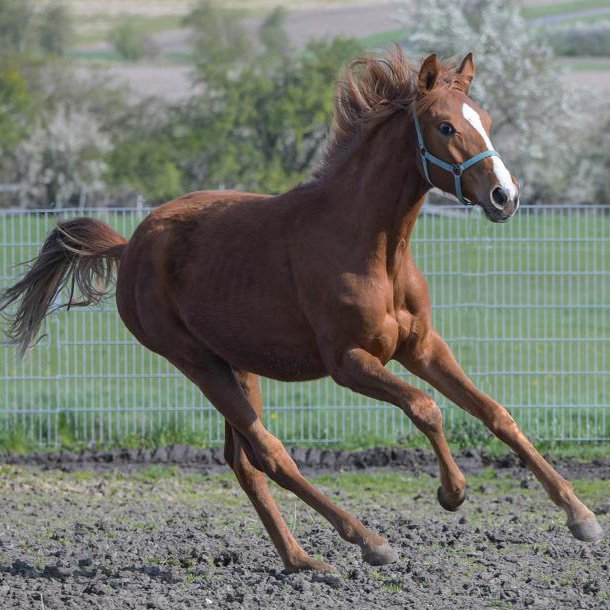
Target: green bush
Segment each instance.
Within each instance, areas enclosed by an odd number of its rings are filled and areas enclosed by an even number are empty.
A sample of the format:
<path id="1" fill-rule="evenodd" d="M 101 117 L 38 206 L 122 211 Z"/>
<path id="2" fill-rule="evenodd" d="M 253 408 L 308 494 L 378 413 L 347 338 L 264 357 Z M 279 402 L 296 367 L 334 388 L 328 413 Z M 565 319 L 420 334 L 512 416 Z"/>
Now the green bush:
<path id="1" fill-rule="evenodd" d="M 30 89 L 26 73 L 17 60 L 1 58 L 0 63 L 0 151 L 3 160 L 27 133 L 30 122 L 35 114 L 40 100 Z M 0 162 L 0 173 L 1 175 L 2 162 Z"/>
<path id="2" fill-rule="evenodd" d="M 33 56 L 41 54 L 56 56 L 65 56 L 72 38 L 72 15 L 60 0 L 54 0 L 36 12 L 31 0 L 0 0 L 0 54 L 4 56 L 11 55 L 24 55 Z"/>
<path id="3" fill-rule="evenodd" d="M 155 49 L 153 43 L 146 36 L 138 22 L 131 18 L 126 18 L 118 25 L 109 31 L 109 41 L 122 58 L 128 61 L 137 61 L 155 54 Z"/>
<path id="4" fill-rule="evenodd" d="M 31 4 L 26 0 L 0 0 L 0 54 L 4 55 L 16 53 L 24 53 L 28 48 L 31 37 L 31 26 L 33 14 Z"/>
<path id="5" fill-rule="evenodd" d="M 600 21 L 600 22 L 588 24 L 584 23 L 557 28 L 549 29 L 547 33 L 549 40 L 557 55 L 566 56 L 586 56 L 595 57 L 610 56 L 610 21 Z"/>
<path id="6" fill-rule="evenodd" d="M 40 13 L 38 27 L 38 35 L 40 50 L 49 55 L 60 57 L 65 56 L 71 42 L 73 33 L 73 26 L 71 13 L 68 10 L 61 2 L 57 1 L 45 7 Z"/>
<path id="7" fill-rule="evenodd" d="M 135 192 L 144 196 L 148 202 L 155 204 L 163 202 L 173 198 L 184 191 L 181 173 L 176 160 L 176 153 L 163 130 L 159 130 L 148 133 L 143 133 L 139 130 L 134 130 L 128 137 L 117 143 L 107 159 L 108 167 L 106 179 L 115 194 L 126 196 Z"/>

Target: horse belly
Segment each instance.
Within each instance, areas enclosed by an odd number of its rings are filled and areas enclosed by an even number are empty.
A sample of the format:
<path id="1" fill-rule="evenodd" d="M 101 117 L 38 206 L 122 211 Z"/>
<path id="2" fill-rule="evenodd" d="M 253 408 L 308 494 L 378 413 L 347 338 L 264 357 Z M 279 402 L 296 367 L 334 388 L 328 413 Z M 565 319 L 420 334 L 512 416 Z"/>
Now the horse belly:
<path id="1" fill-rule="evenodd" d="M 313 351 L 278 349 L 275 345 L 268 348 L 248 354 L 243 360 L 243 366 L 236 365 L 237 370 L 246 370 L 262 376 L 283 381 L 303 381 L 317 379 L 327 375 L 327 370 L 319 354 Z M 240 356 L 236 354 L 235 361 L 239 360 Z"/>
<path id="2" fill-rule="evenodd" d="M 215 353 L 228 362 L 236 369 L 255 373 L 262 376 L 285 381 L 307 380 L 325 376 L 327 372 L 318 348 L 315 335 L 300 312 L 290 308 L 279 310 L 271 302 L 258 304 L 250 303 L 248 307 L 241 303 L 222 303 L 216 302 L 213 307 L 200 307 L 195 315 L 187 318 L 187 325 L 192 332 Z"/>

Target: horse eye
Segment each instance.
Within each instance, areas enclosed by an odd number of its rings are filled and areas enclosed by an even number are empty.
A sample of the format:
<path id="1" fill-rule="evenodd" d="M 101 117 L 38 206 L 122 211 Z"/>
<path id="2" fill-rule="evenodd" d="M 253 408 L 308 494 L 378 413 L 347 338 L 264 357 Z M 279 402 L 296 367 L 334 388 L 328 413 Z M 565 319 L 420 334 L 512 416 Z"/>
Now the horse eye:
<path id="1" fill-rule="evenodd" d="M 443 122 L 439 125 L 439 129 L 443 135 L 448 136 L 454 135 L 456 132 L 455 128 L 449 123 L 447 122 Z"/>

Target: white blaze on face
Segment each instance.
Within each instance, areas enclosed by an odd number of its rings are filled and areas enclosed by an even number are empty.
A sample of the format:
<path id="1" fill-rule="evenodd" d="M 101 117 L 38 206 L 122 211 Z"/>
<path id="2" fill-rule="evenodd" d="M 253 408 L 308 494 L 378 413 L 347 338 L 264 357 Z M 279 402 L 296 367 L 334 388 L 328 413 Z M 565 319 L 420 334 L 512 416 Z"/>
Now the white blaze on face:
<path id="1" fill-rule="evenodd" d="M 506 167 L 501 159 L 496 156 L 491 157 L 495 174 L 499 184 L 509 195 L 511 199 L 515 198 L 517 194 L 517 190 Z M 482 138 L 488 150 L 494 150 L 489 136 L 483 126 L 480 116 L 476 110 L 464 102 L 462 108 L 464 118 L 475 128 Z"/>

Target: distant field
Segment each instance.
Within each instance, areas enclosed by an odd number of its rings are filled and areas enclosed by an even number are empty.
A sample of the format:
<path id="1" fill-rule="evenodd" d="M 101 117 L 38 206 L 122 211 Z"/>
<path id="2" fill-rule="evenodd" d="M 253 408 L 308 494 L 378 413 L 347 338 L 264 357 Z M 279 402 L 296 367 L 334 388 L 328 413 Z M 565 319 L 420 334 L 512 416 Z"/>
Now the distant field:
<path id="1" fill-rule="evenodd" d="M 607 7 L 610 9 L 610 2 L 607 0 L 573 0 L 571 1 L 565 1 L 549 3 L 533 3 L 528 6 L 524 6 L 523 11 L 524 16 L 528 19 L 559 15 L 561 14 L 575 12 L 582 10 Z"/>
<path id="2" fill-rule="evenodd" d="M 566 62 L 565 63 L 569 70 L 584 72 L 582 71 L 591 72 L 603 71 L 605 72 L 610 71 L 610 57 L 607 61 L 585 60 L 581 61 L 577 60 Z"/>
<path id="3" fill-rule="evenodd" d="M 104 13 L 109 14 L 127 13 L 148 14 L 170 14 L 186 12 L 195 4 L 196 0 L 108 0 L 102 4 L 93 3 L 89 0 L 64 0 L 66 5 L 76 14 Z M 245 9 L 250 8 L 271 8 L 281 5 L 287 8 L 341 5 L 376 4 L 370 0 L 228 0 L 217 0 L 216 3 L 224 7 Z M 48 3 L 48 0 L 34 0 L 41 4 Z"/>
<path id="4" fill-rule="evenodd" d="M 516 220 L 504 226 L 493 225 L 473 213 L 469 217 L 425 216 L 418 222 L 413 252 L 430 283 L 436 328 L 450 341 L 460 362 L 481 387 L 509 407 L 531 436 L 540 439 L 610 438 L 610 305 L 607 288 L 610 281 L 610 215 L 599 212 L 521 212 Z M 104 310 L 80 309 L 54 314 L 48 326 L 49 334 L 22 364 L 16 361 L 12 349 L 0 350 L 0 442 L 19 444 L 25 436 L 38 443 L 113 442 L 119 439 L 180 439 L 206 445 L 217 443 L 223 438 L 223 421 L 201 398 L 198 391 L 163 361 L 137 345 L 128 335 L 109 300 Z M 404 417 L 395 409 L 344 390 L 328 379 L 301 385 L 264 381 L 267 424 L 283 438 L 293 443 L 340 442 L 351 446 L 406 439 L 414 432 Z M 0 216 L 0 236 L 3 285 L 16 272 L 12 264 L 33 257 L 52 221 L 43 217 Z M 434 392 L 439 404 L 447 407 L 447 426 L 454 440 L 485 440 L 486 434 Z M 138 223 L 134 213 L 101 215 L 126 236 Z"/>

